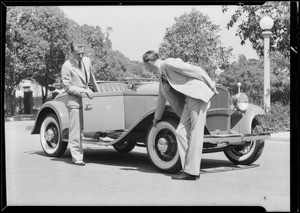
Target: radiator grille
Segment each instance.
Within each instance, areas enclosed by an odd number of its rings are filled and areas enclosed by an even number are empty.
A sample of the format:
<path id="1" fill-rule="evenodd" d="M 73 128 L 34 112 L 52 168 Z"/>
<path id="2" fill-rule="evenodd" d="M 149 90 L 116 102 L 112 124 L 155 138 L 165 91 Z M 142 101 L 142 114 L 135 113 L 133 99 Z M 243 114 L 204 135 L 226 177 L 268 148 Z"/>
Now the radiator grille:
<path id="1" fill-rule="evenodd" d="M 213 97 L 210 103 L 210 107 L 207 112 L 206 126 L 208 130 L 209 130 L 211 134 L 228 133 L 230 128 L 230 122 L 229 118 L 230 114 L 230 95 L 228 91 L 225 87 L 217 85 L 217 89 L 219 93 L 219 94 Z"/>

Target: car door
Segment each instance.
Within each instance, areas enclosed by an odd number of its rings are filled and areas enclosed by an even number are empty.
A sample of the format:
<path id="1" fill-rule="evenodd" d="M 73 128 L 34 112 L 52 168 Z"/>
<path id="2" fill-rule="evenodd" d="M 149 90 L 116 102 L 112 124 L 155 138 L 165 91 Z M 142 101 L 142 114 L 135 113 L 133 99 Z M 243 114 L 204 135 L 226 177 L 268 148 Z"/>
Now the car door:
<path id="1" fill-rule="evenodd" d="M 94 93 L 94 97 L 95 98 L 91 99 L 86 96 L 82 97 L 83 119 L 83 132 L 85 136 L 90 136 L 98 132 L 102 133 L 103 132 L 108 132 L 118 130 L 125 130 L 124 111 L 124 99 L 123 92 L 119 92 L 98 92 Z"/>

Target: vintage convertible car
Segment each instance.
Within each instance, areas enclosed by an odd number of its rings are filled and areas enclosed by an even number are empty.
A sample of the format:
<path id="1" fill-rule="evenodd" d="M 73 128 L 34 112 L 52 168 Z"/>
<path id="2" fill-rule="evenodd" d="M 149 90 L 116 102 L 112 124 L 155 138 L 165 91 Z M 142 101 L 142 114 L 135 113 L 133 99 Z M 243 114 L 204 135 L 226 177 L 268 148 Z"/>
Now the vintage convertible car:
<path id="1" fill-rule="evenodd" d="M 124 82 L 98 82 L 99 92 L 94 93 L 93 100 L 84 94 L 82 99 L 83 133 L 83 141 L 89 143 L 95 143 L 106 146 L 111 145 L 119 152 L 124 153 L 128 153 L 136 146 L 142 146 L 146 147 L 149 158 L 156 168 L 163 172 L 170 173 L 174 173 L 181 169 L 180 159 L 178 153 L 175 132 L 177 126 L 179 122 L 179 118 L 168 104 L 167 105 L 161 121 L 154 128 L 152 123 L 156 101 L 158 96 L 158 81 L 150 81 Z M 203 153 L 218 152 L 223 151 L 228 159 L 235 164 L 251 164 L 259 158 L 262 153 L 264 146 L 264 140 L 270 137 L 270 133 L 259 123 L 257 117 L 264 114 L 264 110 L 255 105 L 248 103 L 248 97 L 243 93 L 239 92 L 232 97 L 224 86 L 217 85 L 217 89 L 219 93 L 212 98 L 207 114 L 204 139 Z M 32 130 L 32 134 L 40 134 L 40 139 L 41 145 L 45 153 L 49 156 L 58 157 L 64 154 L 68 144 L 68 124 L 69 122 L 68 111 L 66 107 L 66 92 L 58 95 L 55 99 L 47 102 L 42 105 L 38 112 L 36 121 Z"/>

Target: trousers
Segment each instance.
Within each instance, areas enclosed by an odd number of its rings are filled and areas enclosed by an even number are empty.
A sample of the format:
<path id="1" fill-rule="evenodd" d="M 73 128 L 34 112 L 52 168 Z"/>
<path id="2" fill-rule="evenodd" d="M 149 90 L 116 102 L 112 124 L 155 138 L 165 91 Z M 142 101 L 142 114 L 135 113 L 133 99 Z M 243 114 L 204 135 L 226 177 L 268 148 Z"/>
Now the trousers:
<path id="1" fill-rule="evenodd" d="M 208 104 L 203 101 L 199 99 L 195 99 L 187 96 L 185 100 L 185 103 L 182 115 L 178 126 L 176 130 L 176 136 L 178 144 L 178 149 L 182 166 L 182 170 L 187 173 L 193 175 L 199 175 L 200 173 L 201 158 L 202 154 L 203 146 L 204 126 L 205 126 Z"/>
<path id="2" fill-rule="evenodd" d="M 70 151 L 72 158 L 73 161 L 76 161 L 83 160 L 83 156 L 82 137 L 82 116 L 81 109 L 79 108 L 68 108 L 69 114 L 69 145 Z"/>

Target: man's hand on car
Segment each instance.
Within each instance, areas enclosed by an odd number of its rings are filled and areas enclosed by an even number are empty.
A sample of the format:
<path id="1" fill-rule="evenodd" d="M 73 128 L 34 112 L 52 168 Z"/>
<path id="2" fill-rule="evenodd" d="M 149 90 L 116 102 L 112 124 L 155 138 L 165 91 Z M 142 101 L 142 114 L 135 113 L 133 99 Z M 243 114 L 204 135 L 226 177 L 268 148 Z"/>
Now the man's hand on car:
<path id="1" fill-rule="evenodd" d="M 93 99 L 94 98 L 93 91 L 89 89 L 87 89 L 81 94 L 86 93 L 87 96 L 91 99 Z"/>

